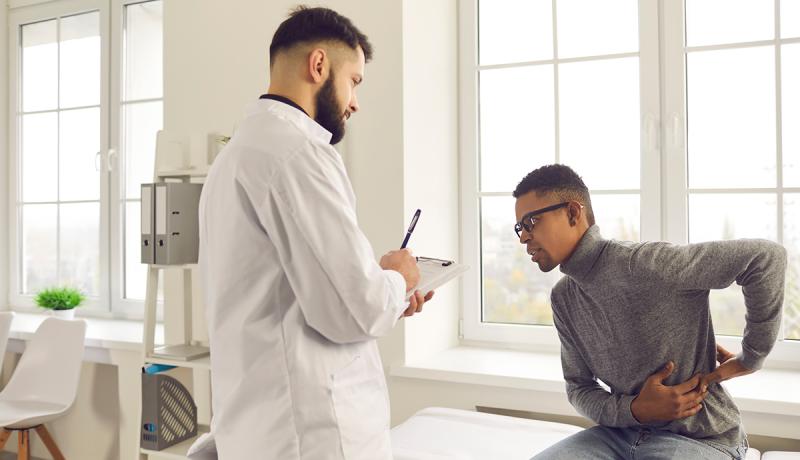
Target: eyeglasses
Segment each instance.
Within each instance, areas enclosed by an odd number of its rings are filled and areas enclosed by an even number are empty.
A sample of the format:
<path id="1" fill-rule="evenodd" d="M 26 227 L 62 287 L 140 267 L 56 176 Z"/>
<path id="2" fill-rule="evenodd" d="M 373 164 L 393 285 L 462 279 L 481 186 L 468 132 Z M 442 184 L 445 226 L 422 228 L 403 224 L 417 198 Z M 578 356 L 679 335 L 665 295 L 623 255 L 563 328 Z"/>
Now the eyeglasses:
<path id="1" fill-rule="evenodd" d="M 519 238 L 523 229 L 528 233 L 532 233 L 535 224 L 537 220 L 535 217 L 544 213 L 562 208 L 568 206 L 570 202 L 563 202 L 561 203 L 549 206 L 529 212 L 522 217 L 521 221 L 515 224 L 514 229 L 517 236 Z"/>

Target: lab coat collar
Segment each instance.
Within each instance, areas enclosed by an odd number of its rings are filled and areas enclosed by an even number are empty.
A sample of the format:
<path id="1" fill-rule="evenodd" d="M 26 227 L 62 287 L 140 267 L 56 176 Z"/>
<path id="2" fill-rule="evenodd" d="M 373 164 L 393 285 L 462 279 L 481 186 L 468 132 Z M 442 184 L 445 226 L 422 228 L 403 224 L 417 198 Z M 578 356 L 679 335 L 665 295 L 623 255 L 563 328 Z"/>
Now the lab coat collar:
<path id="1" fill-rule="evenodd" d="M 263 113 L 271 113 L 293 124 L 314 139 L 329 145 L 332 134 L 311 118 L 304 112 L 286 103 L 270 99 L 259 99 L 251 104 L 246 111 L 248 117 Z"/>
<path id="2" fill-rule="evenodd" d="M 566 275 L 578 281 L 580 281 L 588 275 L 598 259 L 606 245 L 607 241 L 601 236 L 598 225 L 591 225 L 586 231 L 568 259 L 560 265 L 560 271 Z"/>

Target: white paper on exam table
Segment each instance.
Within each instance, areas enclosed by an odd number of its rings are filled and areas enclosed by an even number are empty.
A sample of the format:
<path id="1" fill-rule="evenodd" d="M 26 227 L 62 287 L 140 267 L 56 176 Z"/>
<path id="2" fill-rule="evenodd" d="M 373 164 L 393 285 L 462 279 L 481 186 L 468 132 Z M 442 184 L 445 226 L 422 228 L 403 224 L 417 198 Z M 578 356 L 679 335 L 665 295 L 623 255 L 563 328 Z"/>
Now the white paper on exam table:
<path id="1" fill-rule="evenodd" d="M 418 290 L 424 294 L 436 289 L 451 280 L 462 274 L 468 270 L 469 266 L 464 264 L 460 264 L 453 261 L 426 257 L 417 257 L 417 262 L 420 272 L 420 279 L 418 285 L 412 290 L 407 293 L 406 300 L 409 300 L 413 292 Z"/>

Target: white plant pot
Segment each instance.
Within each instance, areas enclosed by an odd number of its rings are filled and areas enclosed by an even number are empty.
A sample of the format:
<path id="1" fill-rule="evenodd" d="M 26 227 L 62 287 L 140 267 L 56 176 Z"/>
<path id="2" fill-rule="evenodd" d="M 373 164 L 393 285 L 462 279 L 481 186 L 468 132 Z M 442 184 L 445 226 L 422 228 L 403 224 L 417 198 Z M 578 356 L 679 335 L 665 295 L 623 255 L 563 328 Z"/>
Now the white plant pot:
<path id="1" fill-rule="evenodd" d="M 52 316 L 63 319 L 67 319 L 70 320 L 74 319 L 75 311 L 74 309 L 69 309 L 67 310 L 51 310 Z"/>

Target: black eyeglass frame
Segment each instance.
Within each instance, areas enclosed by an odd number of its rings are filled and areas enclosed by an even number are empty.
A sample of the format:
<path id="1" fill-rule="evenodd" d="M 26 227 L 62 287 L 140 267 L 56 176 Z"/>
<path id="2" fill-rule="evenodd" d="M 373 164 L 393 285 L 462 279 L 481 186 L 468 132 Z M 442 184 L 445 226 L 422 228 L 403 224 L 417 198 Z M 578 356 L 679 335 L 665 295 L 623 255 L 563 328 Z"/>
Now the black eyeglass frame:
<path id="1" fill-rule="evenodd" d="M 549 206 L 535 210 L 525 214 L 520 221 L 514 225 L 514 230 L 518 238 L 521 237 L 521 233 L 523 229 L 529 233 L 531 233 L 533 229 L 533 225 L 531 223 L 529 228 L 526 222 L 530 222 L 533 217 L 540 215 L 544 213 L 566 207 L 571 203 L 568 200 L 567 202 L 563 202 Z"/>

